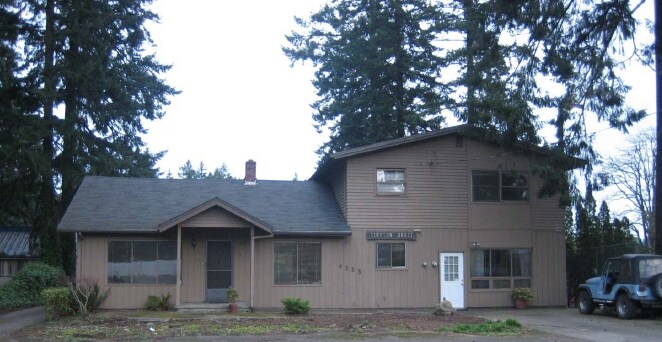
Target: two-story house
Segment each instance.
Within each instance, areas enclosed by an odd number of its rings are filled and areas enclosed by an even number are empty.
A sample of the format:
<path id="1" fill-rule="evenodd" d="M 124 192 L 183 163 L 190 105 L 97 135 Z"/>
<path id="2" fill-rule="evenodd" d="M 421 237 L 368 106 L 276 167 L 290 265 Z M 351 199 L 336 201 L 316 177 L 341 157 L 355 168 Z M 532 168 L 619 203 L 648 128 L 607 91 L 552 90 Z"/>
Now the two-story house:
<path id="1" fill-rule="evenodd" d="M 456 308 L 512 306 L 511 291 L 518 287 L 530 288 L 536 296 L 531 305 L 550 306 L 566 304 L 563 211 L 557 198 L 538 198 L 542 181 L 532 173 L 533 165 L 543 163 L 549 156 L 545 150 L 535 147 L 513 151 L 465 134 L 464 125 L 335 153 L 307 182 L 257 180 L 255 162 L 247 162 L 245 180 L 195 180 L 86 177 L 58 227 L 60 231 L 77 232 L 77 278 L 95 279 L 111 293 L 102 306 L 109 308 L 140 308 L 148 295 L 172 294 L 176 307 L 190 307 L 223 302 L 228 288 L 238 289 L 241 303 L 258 308 L 276 308 L 284 297 L 308 298 L 313 308 L 409 308 L 432 307 L 446 297 Z"/>

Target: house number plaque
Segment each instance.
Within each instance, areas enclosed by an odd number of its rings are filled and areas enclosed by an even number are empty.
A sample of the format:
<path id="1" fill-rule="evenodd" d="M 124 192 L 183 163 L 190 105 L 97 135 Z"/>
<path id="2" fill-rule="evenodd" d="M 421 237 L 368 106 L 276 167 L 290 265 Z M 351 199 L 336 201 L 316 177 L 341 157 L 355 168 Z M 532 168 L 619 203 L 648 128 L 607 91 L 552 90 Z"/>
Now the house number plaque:
<path id="1" fill-rule="evenodd" d="M 370 231 L 366 233 L 366 239 L 369 240 L 412 240 L 412 241 L 416 240 L 416 232 L 412 231 L 405 232 L 383 231 Z"/>

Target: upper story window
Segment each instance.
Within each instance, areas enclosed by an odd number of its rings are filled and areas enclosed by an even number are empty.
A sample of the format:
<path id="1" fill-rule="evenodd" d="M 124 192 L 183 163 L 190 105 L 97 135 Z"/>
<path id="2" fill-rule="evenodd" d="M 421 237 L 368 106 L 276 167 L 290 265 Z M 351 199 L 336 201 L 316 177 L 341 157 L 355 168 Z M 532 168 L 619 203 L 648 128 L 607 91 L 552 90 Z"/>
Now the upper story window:
<path id="1" fill-rule="evenodd" d="M 383 194 L 392 193 L 396 194 L 401 193 L 405 193 L 405 169 L 377 169 L 377 193 Z"/>
<path id="2" fill-rule="evenodd" d="M 473 201 L 493 202 L 504 201 L 528 201 L 528 177 L 526 173 L 513 171 L 502 172 L 496 171 L 483 171 L 473 170 L 472 175 Z"/>

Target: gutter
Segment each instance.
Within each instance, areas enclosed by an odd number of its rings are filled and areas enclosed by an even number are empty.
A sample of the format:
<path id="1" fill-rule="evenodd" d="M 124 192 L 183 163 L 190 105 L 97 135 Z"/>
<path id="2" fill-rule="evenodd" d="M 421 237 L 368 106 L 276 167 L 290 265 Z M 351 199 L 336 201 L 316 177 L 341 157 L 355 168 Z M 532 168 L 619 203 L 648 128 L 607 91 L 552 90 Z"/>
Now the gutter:
<path id="1" fill-rule="evenodd" d="M 320 231 L 305 231 L 303 232 L 278 232 L 272 233 L 272 236 L 279 237 L 284 237 L 291 236 L 302 237 L 309 236 L 322 237 L 326 236 L 328 237 L 351 236 L 353 232 L 349 231 L 338 232 Z"/>

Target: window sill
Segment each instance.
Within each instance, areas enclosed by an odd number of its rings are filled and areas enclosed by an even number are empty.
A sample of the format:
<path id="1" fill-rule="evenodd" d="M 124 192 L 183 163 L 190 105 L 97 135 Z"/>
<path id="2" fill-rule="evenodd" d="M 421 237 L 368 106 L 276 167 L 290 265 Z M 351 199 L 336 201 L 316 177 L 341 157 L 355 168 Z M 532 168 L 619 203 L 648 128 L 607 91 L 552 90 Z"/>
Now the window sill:
<path id="1" fill-rule="evenodd" d="M 497 289 L 492 288 L 488 289 L 469 289 L 469 292 L 481 293 L 500 292 L 511 292 L 515 289 L 513 288 L 501 288 Z"/>
<path id="2" fill-rule="evenodd" d="M 511 205 L 529 205 L 530 201 L 529 200 L 523 201 L 478 201 L 472 200 L 471 202 L 472 204 L 476 204 L 483 205 L 483 204 L 488 205 L 502 205 L 506 204 Z"/>
<path id="3" fill-rule="evenodd" d="M 408 268 L 406 267 L 379 267 L 374 270 L 378 271 L 408 271 Z"/>
<path id="4" fill-rule="evenodd" d="M 175 283 L 171 284 L 137 284 L 117 283 L 107 283 L 106 286 L 176 286 L 176 284 Z"/>
<path id="5" fill-rule="evenodd" d="M 378 192 L 374 194 L 377 196 L 391 196 L 402 197 L 406 197 L 407 193 L 405 192 Z"/>
<path id="6" fill-rule="evenodd" d="M 271 286 L 276 287 L 323 287 L 323 285 L 321 284 L 300 284 L 284 285 L 280 285 L 274 284 Z"/>

